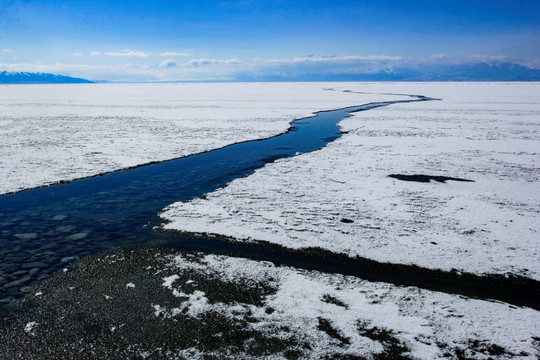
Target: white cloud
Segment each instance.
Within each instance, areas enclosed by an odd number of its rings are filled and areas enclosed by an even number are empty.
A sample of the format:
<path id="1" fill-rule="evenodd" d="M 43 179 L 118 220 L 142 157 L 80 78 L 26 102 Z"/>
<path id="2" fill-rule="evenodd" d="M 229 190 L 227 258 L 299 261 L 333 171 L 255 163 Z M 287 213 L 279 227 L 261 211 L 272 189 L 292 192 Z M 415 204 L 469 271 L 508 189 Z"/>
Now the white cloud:
<path id="1" fill-rule="evenodd" d="M 326 73 L 353 72 L 369 70 L 380 67 L 375 59 L 384 59 L 388 61 L 397 61 L 397 57 L 365 56 L 334 56 L 330 57 L 312 56 L 313 57 L 294 58 L 281 60 L 263 59 L 254 59 L 250 61 L 244 61 L 236 58 L 226 59 L 204 58 L 194 59 L 184 62 L 179 62 L 170 58 L 154 65 L 142 64 L 84 64 L 47 64 L 25 63 L 0 65 L 11 71 L 45 72 L 85 78 L 92 80 L 135 81 L 230 80 L 252 74 L 260 74 L 261 78 L 270 75 L 280 74 L 284 76 L 293 76 L 305 73 Z M 135 50 L 122 50 L 122 56 L 134 56 Z M 97 56 L 103 53 L 93 51 L 91 55 Z"/>
<path id="2" fill-rule="evenodd" d="M 76 52 L 71 55 L 75 56 L 81 56 L 84 54 L 77 52 Z"/>
<path id="3" fill-rule="evenodd" d="M 401 61 L 403 57 L 399 56 L 377 55 L 366 56 L 352 55 L 341 55 L 337 56 L 312 56 L 300 58 L 295 58 L 294 61 L 301 61 L 325 62 L 348 61 Z"/>
<path id="4" fill-rule="evenodd" d="M 3 53 L 7 53 L 11 52 L 11 50 L 7 48 L 3 48 L 2 51 Z"/>
<path id="5" fill-rule="evenodd" d="M 149 57 L 151 54 L 139 51 L 131 50 L 123 50 L 120 52 L 105 52 L 104 54 L 108 56 L 112 56 L 129 57 Z"/>
<path id="6" fill-rule="evenodd" d="M 470 57 L 475 61 L 479 61 L 488 62 L 492 61 L 499 62 L 510 61 L 514 60 L 510 57 L 501 55 L 492 56 L 494 55 L 474 55 Z"/>
<path id="7" fill-rule="evenodd" d="M 159 67 L 164 68 L 174 68 L 178 66 L 178 65 L 175 60 L 170 59 L 168 59 L 159 64 Z"/>
<path id="8" fill-rule="evenodd" d="M 93 56 L 99 56 L 100 54 L 100 52 L 94 51 L 92 51 L 91 54 Z"/>
<path id="9" fill-rule="evenodd" d="M 230 59 L 222 61 L 226 64 L 233 64 L 237 65 L 239 64 L 243 64 L 243 61 L 242 61 L 238 59 Z"/>
<path id="10" fill-rule="evenodd" d="M 528 66 L 529 64 L 523 59 L 512 57 L 500 55 L 480 55 L 458 56 L 450 56 L 443 54 L 434 54 L 429 57 L 425 58 L 415 59 L 410 59 L 406 62 L 409 64 L 416 64 L 433 63 L 451 65 L 455 65 L 481 63 L 492 63 L 509 62 L 523 65 Z"/>
<path id="11" fill-rule="evenodd" d="M 190 54 L 186 53 L 172 51 L 168 51 L 166 52 L 160 53 L 159 56 L 168 57 L 186 57 L 191 56 Z"/>
<path id="12" fill-rule="evenodd" d="M 191 66 L 198 67 L 215 64 L 237 65 L 242 64 L 244 63 L 241 60 L 237 59 L 225 59 L 227 60 L 215 59 L 202 58 L 200 59 L 196 59 L 190 60 L 187 64 Z"/>
<path id="13" fill-rule="evenodd" d="M 274 75 L 280 77 L 296 77 L 304 75 L 320 76 L 327 76 L 343 74 L 355 74 L 362 73 L 371 74 L 383 71 L 387 71 L 406 62 L 402 56 L 386 55 L 336 55 L 332 56 L 314 55 L 284 59 L 255 59 L 251 62 L 252 66 L 251 73 L 263 77 L 267 74 Z"/>
<path id="14" fill-rule="evenodd" d="M 390 72 L 397 67 L 416 66 L 434 64 L 459 64 L 484 61 L 503 61 L 505 57 L 483 56 L 456 58 L 436 55 L 421 59 L 403 59 L 399 56 L 388 56 L 384 55 L 368 56 L 353 55 L 323 56 L 318 55 L 284 59 L 269 59 L 257 58 L 247 61 L 236 59 L 224 59 L 206 58 L 192 59 L 181 62 L 172 57 L 152 64 L 121 64 L 65 64 L 61 63 L 53 64 L 23 63 L 0 64 L 0 68 L 11 71 L 45 72 L 85 78 L 92 80 L 131 81 L 233 80 L 244 79 L 293 78 L 305 75 L 316 77 L 345 74 L 372 74 L 382 72 Z M 534 64 L 529 64 L 540 68 L 540 59 Z M 123 50 L 122 54 L 136 51 L 128 50 Z M 91 55 L 101 55 L 101 53 L 92 51 Z M 100 57 L 99 62 L 108 59 Z"/>
<path id="15" fill-rule="evenodd" d="M 276 59 L 262 60 L 265 62 L 270 64 L 274 63 L 275 64 L 282 63 L 280 64 L 309 63 L 340 63 L 347 62 L 351 63 L 356 62 L 375 62 L 388 61 L 393 62 L 402 60 L 402 56 L 374 55 L 370 56 L 350 55 L 329 56 L 313 55 L 308 55 L 310 56 L 299 57 L 291 59 Z"/>

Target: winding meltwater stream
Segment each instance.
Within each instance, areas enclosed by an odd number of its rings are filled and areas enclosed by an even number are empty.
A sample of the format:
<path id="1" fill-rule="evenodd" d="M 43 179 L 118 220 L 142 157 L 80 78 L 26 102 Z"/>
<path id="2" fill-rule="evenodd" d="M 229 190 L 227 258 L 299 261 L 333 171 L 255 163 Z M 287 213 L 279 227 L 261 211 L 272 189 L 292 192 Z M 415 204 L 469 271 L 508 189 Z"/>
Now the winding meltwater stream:
<path id="1" fill-rule="evenodd" d="M 156 215 L 173 202 L 194 199 L 222 187 L 236 178 L 247 176 L 266 164 L 276 160 L 319 149 L 342 135 L 337 124 L 351 113 L 399 103 L 434 100 L 423 96 L 411 96 L 410 100 L 375 103 L 318 113 L 313 117 L 295 120 L 287 133 L 267 139 L 240 143 L 200 154 L 75 181 L 69 183 L 28 190 L 0 197 L 0 314 L 16 308 L 16 301 L 32 291 L 32 287 L 84 257 L 119 247 L 143 248 L 157 246 L 193 251 L 240 256 L 303 268 L 358 276 L 366 279 L 492 299 L 538 308 L 536 301 L 540 292 L 535 281 L 521 285 L 510 282 L 490 281 L 474 276 L 465 278 L 410 266 L 395 266 L 359 259 L 348 259 L 320 252 L 296 253 L 271 246 L 238 244 L 214 238 L 195 237 L 185 234 L 153 230 L 162 222 Z"/>

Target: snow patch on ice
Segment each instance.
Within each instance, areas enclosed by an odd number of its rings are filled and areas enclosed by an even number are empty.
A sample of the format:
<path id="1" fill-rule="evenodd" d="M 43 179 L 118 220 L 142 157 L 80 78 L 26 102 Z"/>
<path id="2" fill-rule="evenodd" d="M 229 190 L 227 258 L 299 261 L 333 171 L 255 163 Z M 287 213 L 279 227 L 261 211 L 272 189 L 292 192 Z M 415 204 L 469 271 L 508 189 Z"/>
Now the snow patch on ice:
<path id="1" fill-rule="evenodd" d="M 188 302 L 191 306 L 200 301 L 200 311 L 192 311 L 192 316 L 198 316 L 205 311 L 215 311 L 233 318 L 249 315 L 258 321 L 250 321 L 249 326 L 273 336 L 290 336 L 307 341 L 311 347 L 310 353 L 321 357 L 339 354 L 357 355 L 376 354 L 388 350 L 389 341 L 406 349 L 407 354 L 413 358 L 430 359 L 441 358 L 463 350 L 473 357 L 483 355 L 482 349 L 473 349 L 472 342 L 487 348 L 494 346 L 504 350 L 507 356 L 520 354 L 525 358 L 535 358 L 534 338 L 540 331 L 540 312 L 531 309 L 514 307 L 507 304 L 472 299 L 410 287 L 400 287 L 389 284 L 370 282 L 355 277 L 306 271 L 238 258 L 215 255 L 206 255 L 197 264 L 182 256 L 171 257 L 173 269 L 190 272 L 195 269 L 229 278 L 241 277 L 247 279 L 272 281 L 278 292 L 266 296 L 262 306 L 239 303 L 228 304 L 222 303 L 208 305 L 202 294 L 192 295 Z M 182 308 L 166 309 L 158 305 L 154 306 L 156 316 L 173 317 L 186 311 Z"/>
<path id="2" fill-rule="evenodd" d="M 36 322 L 28 322 L 25 327 L 24 330 L 27 334 L 28 333 L 32 335 L 35 335 L 34 330 L 33 332 L 34 328 L 39 324 Z"/>
<path id="3" fill-rule="evenodd" d="M 177 275 L 173 275 L 168 277 L 163 278 L 164 282 L 162 285 L 163 286 L 169 289 L 172 289 L 172 283 L 178 279 L 180 277 Z"/>
<path id="4" fill-rule="evenodd" d="M 155 310 L 154 314 L 157 316 L 173 317 L 179 314 L 186 314 L 191 316 L 196 317 L 202 313 L 209 311 L 211 307 L 209 304 L 204 292 L 198 290 L 193 292 L 194 293 L 189 294 L 173 289 L 172 294 L 175 296 L 183 299 L 182 305 L 179 307 L 167 309 L 166 307 L 162 307 L 159 305 L 153 305 Z"/>

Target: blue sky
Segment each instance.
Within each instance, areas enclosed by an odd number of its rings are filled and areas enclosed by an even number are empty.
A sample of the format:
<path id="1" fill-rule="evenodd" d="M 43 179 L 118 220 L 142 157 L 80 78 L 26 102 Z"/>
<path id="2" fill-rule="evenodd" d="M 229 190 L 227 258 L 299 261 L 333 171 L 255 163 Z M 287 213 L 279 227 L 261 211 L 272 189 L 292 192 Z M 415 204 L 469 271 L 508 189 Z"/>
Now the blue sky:
<path id="1" fill-rule="evenodd" d="M 508 60 L 540 69 L 540 0 L 490 1 L 433 0 L 427 1 L 340 1 L 336 0 L 286 1 L 111 1 L 57 1 L 53 0 L 23 1 L 0 0 L 0 70 L 52 72 L 95 79 L 104 79 L 121 81 L 234 79 L 239 74 L 296 74 L 304 72 L 349 72 L 372 71 L 409 64 Z"/>

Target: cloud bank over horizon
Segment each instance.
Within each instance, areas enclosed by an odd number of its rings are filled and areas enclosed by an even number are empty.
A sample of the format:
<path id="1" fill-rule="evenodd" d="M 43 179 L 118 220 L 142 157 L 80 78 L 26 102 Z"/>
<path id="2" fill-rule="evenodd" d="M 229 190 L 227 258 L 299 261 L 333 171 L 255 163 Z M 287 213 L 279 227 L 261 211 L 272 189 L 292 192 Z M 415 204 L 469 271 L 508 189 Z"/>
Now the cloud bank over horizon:
<path id="1" fill-rule="evenodd" d="M 397 0 L 371 2 L 348 0 L 338 2 L 327 0 L 312 2 L 300 0 L 294 2 L 276 1 L 229 1 L 181 2 L 169 0 L 154 2 L 143 0 L 139 2 L 95 0 L 84 2 L 73 0 L 50 0 L 45 3 L 35 0 L 5 0 L 0 3 L 0 50 L 0 71 L 48 72 L 97 80 L 124 81 L 202 81 L 215 80 L 301 78 L 321 74 L 327 77 L 334 75 L 379 73 L 428 66 L 510 62 L 540 70 L 540 20 L 536 14 L 540 13 L 540 3 L 521 0 L 499 0 L 471 2 L 443 0 L 439 1 L 417 0 L 405 3 Z"/>
<path id="2" fill-rule="evenodd" d="M 424 59 L 408 59 L 401 56 L 379 55 L 364 56 L 358 55 L 346 55 L 330 56 L 312 55 L 292 58 L 270 59 L 255 58 L 247 60 L 234 59 L 186 58 L 190 55 L 174 52 L 164 52 L 156 54 L 132 50 L 124 50 L 116 52 L 93 52 L 89 54 L 74 53 L 73 57 L 98 56 L 133 58 L 152 58 L 146 64 L 139 64 L 131 62 L 101 65 L 69 63 L 58 62 L 53 64 L 39 63 L 0 63 L 0 71 L 17 72 L 50 73 L 84 78 L 94 81 L 130 82 L 165 81 L 231 81 L 254 80 L 265 81 L 305 79 L 324 80 L 334 77 L 347 80 L 347 75 L 353 81 L 355 76 L 386 73 L 390 74 L 400 71 L 417 69 L 440 68 L 452 66 L 486 64 L 495 65 L 507 63 L 518 64 L 531 67 L 529 63 L 503 56 L 472 56 L 465 58 L 450 58 L 440 54 Z M 173 57 L 177 57 L 163 60 L 164 53 Z"/>

